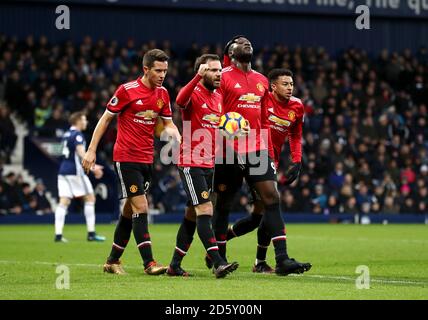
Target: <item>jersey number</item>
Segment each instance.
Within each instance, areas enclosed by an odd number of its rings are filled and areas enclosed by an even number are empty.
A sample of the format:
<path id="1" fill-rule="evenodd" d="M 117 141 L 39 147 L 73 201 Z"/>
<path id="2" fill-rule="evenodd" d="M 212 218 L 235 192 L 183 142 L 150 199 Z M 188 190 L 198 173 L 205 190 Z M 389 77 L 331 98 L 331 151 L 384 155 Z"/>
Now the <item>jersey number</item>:
<path id="1" fill-rule="evenodd" d="M 67 145 L 67 141 L 64 141 L 63 145 L 62 154 L 63 155 L 67 158 L 69 158 L 70 152 L 70 151 Z"/>

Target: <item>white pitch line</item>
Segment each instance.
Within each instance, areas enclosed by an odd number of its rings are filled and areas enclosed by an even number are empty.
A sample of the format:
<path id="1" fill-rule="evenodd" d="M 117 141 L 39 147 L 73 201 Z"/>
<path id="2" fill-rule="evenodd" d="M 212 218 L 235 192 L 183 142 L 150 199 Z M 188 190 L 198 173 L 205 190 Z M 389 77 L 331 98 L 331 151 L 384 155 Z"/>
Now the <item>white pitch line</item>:
<path id="1" fill-rule="evenodd" d="M 375 283 L 388 284 L 400 284 L 423 285 L 428 285 L 428 281 L 412 281 L 401 279 L 392 280 L 376 279 L 371 278 L 370 281 Z M 288 276 L 297 277 L 304 277 L 324 279 L 333 280 L 339 280 L 350 281 L 355 282 L 356 278 L 345 276 L 336 276 L 309 274 L 299 275 L 291 274 Z M 70 263 L 49 262 L 41 261 L 33 261 L 32 263 L 40 265 L 62 265 L 82 267 L 91 267 L 102 268 L 103 265 L 99 264 L 92 264 Z M 26 264 L 29 262 L 23 261 L 0 260 L 0 263 L 5 264 Z M 127 269 L 143 270 L 143 266 L 125 266 L 126 270 Z M 205 268 L 203 269 L 193 268 L 190 270 L 201 272 L 210 270 Z M 245 271 L 238 271 L 239 274 L 254 274 L 253 272 Z"/>

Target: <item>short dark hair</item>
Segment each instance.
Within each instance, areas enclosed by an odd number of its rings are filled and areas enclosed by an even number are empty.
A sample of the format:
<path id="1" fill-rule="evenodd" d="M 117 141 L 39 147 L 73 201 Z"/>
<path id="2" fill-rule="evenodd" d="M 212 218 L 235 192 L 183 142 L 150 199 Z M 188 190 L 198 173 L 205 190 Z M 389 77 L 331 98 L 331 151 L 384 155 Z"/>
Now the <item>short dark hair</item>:
<path id="1" fill-rule="evenodd" d="M 71 114 L 69 118 L 69 122 L 71 125 L 75 125 L 80 119 L 82 116 L 86 116 L 86 113 L 83 111 L 79 111 Z"/>
<path id="2" fill-rule="evenodd" d="M 154 62 L 157 61 L 164 62 L 169 60 L 169 56 L 163 51 L 159 49 L 152 49 L 144 54 L 143 59 L 143 66 L 150 68 L 154 66 Z"/>
<path id="3" fill-rule="evenodd" d="M 211 60 L 218 61 L 220 61 L 220 57 L 218 55 L 214 54 L 203 54 L 203 55 L 197 58 L 195 62 L 194 69 L 196 71 L 198 71 L 201 64 L 204 64 Z"/>
<path id="4" fill-rule="evenodd" d="M 273 69 L 269 72 L 268 76 L 269 82 L 270 84 L 275 81 L 280 77 L 282 76 L 286 76 L 293 77 L 293 74 L 291 70 L 283 68 L 276 68 L 278 69 Z"/>

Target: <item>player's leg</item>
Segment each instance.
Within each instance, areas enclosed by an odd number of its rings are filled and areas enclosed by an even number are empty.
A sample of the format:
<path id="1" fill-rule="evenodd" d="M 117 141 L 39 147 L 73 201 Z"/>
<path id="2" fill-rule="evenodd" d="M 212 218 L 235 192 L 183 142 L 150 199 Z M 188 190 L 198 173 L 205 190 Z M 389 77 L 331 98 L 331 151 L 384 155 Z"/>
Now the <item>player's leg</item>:
<path id="1" fill-rule="evenodd" d="M 228 228 L 227 237 L 227 241 L 228 241 L 236 237 L 239 237 L 248 233 L 256 229 L 260 224 L 264 210 L 263 204 L 255 190 L 251 188 L 251 201 L 253 205 L 253 209 L 250 215 L 240 219 L 233 224 L 233 225 Z"/>
<path id="2" fill-rule="evenodd" d="M 263 218 L 257 230 L 257 243 L 256 258 L 254 266 L 252 271 L 256 273 L 273 273 L 274 269 L 267 264 L 266 259 L 267 251 L 271 241 L 271 238 L 269 234 Z M 260 199 L 257 205 L 262 206 L 263 205 Z"/>
<path id="3" fill-rule="evenodd" d="M 151 275 L 158 275 L 166 272 L 167 268 L 156 262 L 153 257 L 152 248 L 152 244 L 149 231 L 148 222 L 148 203 L 146 193 L 150 186 L 152 171 L 152 164 L 127 163 L 123 163 L 120 170 L 124 179 L 123 181 L 127 196 L 130 200 L 132 211 L 132 228 L 134 237 L 139 251 L 144 264 L 145 273 Z"/>
<path id="4" fill-rule="evenodd" d="M 219 254 L 219 250 L 212 226 L 211 222 L 213 213 L 213 206 L 211 201 L 209 201 L 195 206 L 195 210 L 197 215 L 197 229 L 199 237 L 205 248 L 208 256 L 212 262 L 214 267 L 213 272 L 217 278 L 223 278 L 229 273 L 233 272 L 237 269 L 239 265 L 235 262 L 229 263 Z"/>
<path id="5" fill-rule="evenodd" d="M 280 209 L 278 192 L 276 186 L 276 182 L 272 181 L 261 181 L 254 184 L 255 188 L 259 192 L 265 207 L 265 212 L 263 221 L 270 236 L 275 250 L 275 255 L 276 265 L 275 272 L 279 275 L 286 275 L 290 273 L 302 273 L 309 270 L 311 267 L 311 263 L 301 263 L 293 259 L 289 258 L 287 251 L 285 228 Z"/>
<path id="6" fill-rule="evenodd" d="M 271 238 L 275 251 L 276 268 L 275 272 L 280 275 L 286 275 L 290 273 L 302 273 L 309 270 L 312 266 L 308 263 L 301 263 L 289 258 L 287 251 L 285 228 L 280 209 L 279 194 L 277 187 L 275 166 L 267 153 L 261 153 L 259 163 L 261 164 L 259 168 L 266 168 L 266 170 L 258 171 L 254 174 L 251 174 L 251 169 L 246 177 L 247 181 L 252 185 L 260 196 L 260 197 L 265 209 L 263 220 L 265 227 Z"/>
<path id="7" fill-rule="evenodd" d="M 90 182 L 89 178 L 85 175 L 83 178 L 85 186 L 87 193 L 84 197 L 84 212 L 87 228 L 87 241 L 95 241 L 100 242 L 105 241 L 105 237 L 96 234 L 95 229 L 95 219 L 96 221 L 95 212 L 95 203 L 96 199 L 94 193 L 92 185 Z"/>
<path id="8" fill-rule="evenodd" d="M 214 273 L 217 278 L 221 278 L 234 271 L 238 266 L 237 262 L 229 264 L 219 255 L 219 250 L 212 226 L 213 206 L 210 198 L 210 194 L 212 187 L 213 170 L 208 168 L 183 167 L 179 167 L 179 171 L 183 184 L 185 190 L 190 202 L 192 205 L 196 214 L 196 223 L 198 235 L 206 250 L 207 254 L 214 266 Z"/>
<path id="9" fill-rule="evenodd" d="M 69 242 L 63 236 L 63 230 L 65 222 L 65 217 L 67 213 L 68 206 L 70 205 L 71 199 L 66 197 L 60 197 L 60 199 L 57 207 L 55 211 L 55 242 Z"/>
<path id="10" fill-rule="evenodd" d="M 196 228 L 196 213 L 194 207 L 189 203 L 185 210 L 185 215 L 177 233 L 176 240 L 176 244 L 172 259 L 168 269 L 167 274 L 171 276 L 189 276 L 189 274 L 181 268 L 181 264 L 182 260 L 186 254 L 191 245 Z"/>
<path id="11" fill-rule="evenodd" d="M 236 193 L 242 185 L 243 177 L 242 169 L 238 165 L 224 164 L 216 165 L 214 175 L 214 179 L 215 203 L 213 219 L 213 227 L 219 248 L 219 252 L 223 259 L 227 261 L 226 254 L 226 250 L 227 234 L 229 222 L 229 216 Z M 210 261 L 206 261 L 208 267 Z"/>
<path id="12" fill-rule="evenodd" d="M 59 198 L 59 202 L 57 207 L 55 211 L 55 242 L 68 242 L 63 236 L 63 230 L 65 222 L 65 216 L 67 215 L 67 211 L 71 201 L 74 198 L 73 189 L 75 190 L 77 186 L 76 186 L 74 181 L 71 176 L 59 175 L 57 181 Z"/>
<path id="13" fill-rule="evenodd" d="M 106 272 L 118 274 L 125 274 L 125 273 L 121 265 L 120 259 L 129 241 L 131 235 L 132 229 L 132 210 L 131 206 L 130 199 L 126 199 L 122 212 L 119 217 L 119 219 L 115 229 L 113 242 L 110 254 L 104 267 L 104 271 Z"/>

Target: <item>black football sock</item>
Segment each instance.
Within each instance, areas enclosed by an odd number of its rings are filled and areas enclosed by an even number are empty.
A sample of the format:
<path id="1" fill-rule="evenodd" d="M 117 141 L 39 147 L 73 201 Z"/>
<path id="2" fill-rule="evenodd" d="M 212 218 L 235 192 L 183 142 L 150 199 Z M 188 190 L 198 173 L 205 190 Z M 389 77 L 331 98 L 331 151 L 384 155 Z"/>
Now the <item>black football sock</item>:
<path id="1" fill-rule="evenodd" d="M 219 252 L 219 248 L 211 225 L 211 216 L 207 215 L 201 215 L 197 217 L 197 228 L 198 234 L 206 250 L 208 255 L 216 268 L 220 265 L 225 263 L 224 259 L 220 256 Z"/>
<path id="2" fill-rule="evenodd" d="M 144 267 L 146 268 L 150 262 L 154 261 L 153 257 L 152 252 L 150 235 L 148 229 L 148 219 L 146 213 L 142 213 L 138 214 L 133 214 L 132 222 L 132 226 L 134 237 L 136 241 L 139 251 L 144 263 Z"/>
<path id="3" fill-rule="evenodd" d="M 120 215 L 115 231 L 114 236 L 114 240 L 111 252 L 108 258 L 108 263 L 113 263 L 118 261 L 124 252 L 125 248 L 129 241 L 132 229 L 132 220 L 127 218 L 122 215 Z"/>
<path id="4" fill-rule="evenodd" d="M 271 239 L 271 238 L 266 228 L 266 226 L 264 222 L 264 218 L 262 220 L 257 231 L 257 235 L 258 243 L 257 248 L 256 259 L 260 261 L 265 261 L 267 252 Z"/>
<path id="5" fill-rule="evenodd" d="M 212 220 L 214 233 L 216 238 L 220 256 L 226 261 L 226 249 L 227 235 L 229 220 L 229 215 L 233 197 L 228 194 L 222 193 L 218 193 L 214 213 L 214 215 Z"/>
<path id="6" fill-rule="evenodd" d="M 176 246 L 171 263 L 171 265 L 176 266 L 180 265 L 183 258 L 186 254 L 193 240 L 193 236 L 196 228 L 196 222 L 188 220 L 189 219 L 184 218 L 181 224 L 177 234 L 176 241 Z"/>
<path id="7" fill-rule="evenodd" d="M 248 233 L 256 229 L 259 225 L 262 218 L 262 215 L 258 214 L 252 214 L 239 220 L 230 228 L 228 229 L 227 236 L 227 240 L 231 240 L 235 237 L 239 237 Z"/>
<path id="8" fill-rule="evenodd" d="M 286 239 L 284 223 L 281 215 L 279 203 L 275 203 L 270 205 L 265 205 L 265 210 L 264 223 L 268 232 L 271 237 L 272 242 L 275 249 L 275 258 L 277 264 L 288 258 L 286 246 Z"/>

